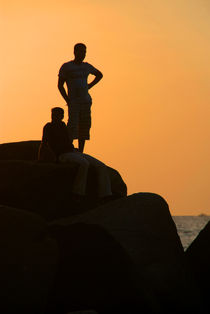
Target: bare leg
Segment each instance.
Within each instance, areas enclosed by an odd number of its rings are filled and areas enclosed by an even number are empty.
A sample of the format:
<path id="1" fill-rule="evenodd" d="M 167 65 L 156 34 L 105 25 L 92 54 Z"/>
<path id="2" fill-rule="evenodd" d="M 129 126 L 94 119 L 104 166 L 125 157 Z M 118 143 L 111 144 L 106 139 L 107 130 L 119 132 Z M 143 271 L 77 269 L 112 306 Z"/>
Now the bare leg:
<path id="1" fill-rule="evenodd" d="M 87 177 L 88 173 L 89 163 L 87 159 L 81 154 L 78 152 L 71 152 L 69 153 L 65 153 L 61 155 L 60 155 L 59 159 L 61 163 L 75 162 L 78 164 L 79 164 L 78 170 L 75 178 L 74 185 L 72 191 L 73 193 L 81 195 L 85 195 L 86 191 Z"/>
<path id="2" fill-rule="evenodd" d="M 79 116 L 79 105 L 73 103 L 69 106 L 68 107 L 68 114 L 69 116 L 67 124 L 67 128 L 70 140 L 71 141 L 73 142 L 73 139 L 78 138 L 78 134 Z"/>
<path id="3" fill-rule="evenodd" d="M 93 165 L 96 170 L 97 174 L 98 184 L 98 195 L 101 199 L 102 198 L 113 195 L 112 194 L 110 177 L 109 176 L 108 170 L 105 164 L 93 157 L 89 155 L 85 154 L 83 154 L 83 155 L 90 165 Z"/>
<path id="4" fill-rule="evenodd" d="M 91 102 L 89 103 L 81 103 L 80 106 L 79 118 L 78 127 L 78 144 L 79 152 L 83 153 L 85 144 L 85 141 L 90 138 L 89 131 L 90 131 L 91 123 Z"/>
<path id="5" fill-rule="evenodd" d="M 78 144 L 79 152 L 83 153 L 85 144 L 85 140 L 83 139 L 78 139 Z"/>

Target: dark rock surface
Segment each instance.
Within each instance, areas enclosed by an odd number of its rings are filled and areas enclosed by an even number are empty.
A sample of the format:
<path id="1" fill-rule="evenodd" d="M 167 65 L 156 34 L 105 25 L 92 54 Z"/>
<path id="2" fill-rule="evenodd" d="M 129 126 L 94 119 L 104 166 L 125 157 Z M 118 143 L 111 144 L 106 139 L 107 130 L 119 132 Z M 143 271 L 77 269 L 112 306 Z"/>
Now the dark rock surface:
<path id="1" fill-rule="evenodd" d="M 58 249 L 57 242 L 48 236 L 45 221 L 39 216 L 15 209 L 3 206 L 0 206 L 0 284 L 0 312 L 7 314 L 17 313 L 26 314 L 31 314 L 44 313 L 48 302 L 49 292 L 53 287 L 58 260 Z"/>
<path id="2" fill-rule="evenodd" d="M 0 207 L 0 252 L 1 278 L 0 289 L 1 301 L 0 308 L 2 313 L 36 314 L 45 312 L 49 314 L 63 314 L 70 311 L 94 309 L 100 314 L 116 313 L 131 314 L 174 314 L 201 313 L 200 299 L 200 290 L 206 302 L 208 309 L 210 305 L 208 300 L 209 292 L 208 283 L 210 279 L 208 269 L 210 258 L 209 243 L 210 225 L 206 227 L 185 253 L 167 204 L 163 198 L 158 195 L 150 193 L 139 193 L 126 197 L 127 190 L 125 184 L 117 171 L 108 167 L 110 174 L 113 192 L 115 200 L 100 206 L 97 200 L 97 182 L 94 169 L 90 168 L 88 179 L 87 199 L 79 204 L 72 198 L 71 189 L 77 169 L 75 164 L 38 163 L 36 160 L 40 141 L 28 141 L 24 142 L 0 144 L 0 204 L 5 204 Z M 188 268 L 189 264 L 194 275 L 195 283 Z M 196 289 L 195 282 L 199 285 L 199 290 Z M 12 206 L 20 209 L 14 209 L 6 206 Z M 46 226 L 46 220 L 51 221 Z"/>
<path id="3" fill-rule="evenodd" d="M 71 223 L 75 223 L 95 224 L 104 228 L 125 250 L 135 265 L 134 274 L 139 291 L 139 296 L 143 296 L 145 303 L 151 307 L 151 312 L 158 313 L 198 313 L 199 305 L 195 288 L 186 267 L 183 248 L 177 232 L 176 227 L 170 214 L 167 203 L 159 195 L 148 193 L 138 193 L 109 203 L 69 220 L 68 218 L 52 223 L 51 226 L 67 226 Z M 76 271 L 80 271 L 79 267 Z"/>
<path id="4" fill-rule="evenodd" d="M 70 215 L 74 215 L 98 206 L 97 193 L 97 178 L 93 168 L 89 167 L 87 197 L 84 202 L 75 203 L 71 194 L 71 190 L 77 169 L 77 165 L 73 163 L 69 164 L 43 163 L 39 163 L 35 160 L 38 154 L 39 141 L 29 141 L 25 142 L 2 144 L 0 146 L 0 204 L 6 205 L 36 213 L 49 220 Z M 118 198 L 127 195 L 127 188 L 119 173 L 113 169 L 107 166 L 110 176 L 112 188 L 113 198 Z"/>
<path id="5" fill-rule="evenodd" d="M 67 313 L 69 314 L 97 314 L 97 312 L 93 310 L 86 310 L 88 311 L 85 310 L 83 311 L 77 311 Z"/>
<path id="6" fill-rule="evenodd" d="M 17 142 L 0 144 L 0 160 L 37 160 L 39 145 L 40 145 L 40 141 L 24 141 L 20 142 Z"/>
<path id="7" fill-rule="evenodd" d="M 100 313 L 136 313 L 137 309 L 142 310 L 146 313 L 147 307 L 143 298 L 143 290 L 140 295 L 136 285 L 136 280 L 135 276 L 136 272 L 134 264 L 129 256 L 118 242 L 107 232 L 101 226 L 79 223 L 63 227 L 51 228 L 51 234 L 58 242 L 61 254 L 58 273 L 54 292 L 51 297 L 51 306 L 57 314 L 63 314 L 74 310 L 93 309 Z"/>
<path id="8" fill-rule="evenodd" d="M 209 286 L 210 278 L 210 223 L 209 221 L 205 227 L 204 227 L 196 238 L 188 248 L 185 253 L 188 263 L 195 278 L 197 285 L 204 300 L 206 308 L 209 310 L 210 308 L 210 298 L 209 300 L 210 292 L 210 284 Z"/>

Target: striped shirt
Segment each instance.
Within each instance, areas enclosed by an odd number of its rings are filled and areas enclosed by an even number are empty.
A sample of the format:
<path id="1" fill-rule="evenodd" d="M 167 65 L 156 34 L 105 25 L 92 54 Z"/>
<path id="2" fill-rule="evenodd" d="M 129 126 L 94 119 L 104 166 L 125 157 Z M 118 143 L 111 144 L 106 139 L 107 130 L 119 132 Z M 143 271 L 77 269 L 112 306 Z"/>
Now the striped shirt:
<path id="1" fill-rule="evenodd" d="M 90 64 L 86 62 L 82 62 L 81 64 L 77 64 L 73 61 L 69 61 L 69 62 L 64 63 L 61 67 L 59 71 L 59 76 L 63 78 L 67 84 L 68 94 L 70 101 L 75 102 L 82 103 L 91 102 L 91 97 L 89 93 L 88 92 L 88 81 L 87 83 L 88 75 L 91 74 L 96 75 L 96 74 L 98 70 L 95 68 Z"/>

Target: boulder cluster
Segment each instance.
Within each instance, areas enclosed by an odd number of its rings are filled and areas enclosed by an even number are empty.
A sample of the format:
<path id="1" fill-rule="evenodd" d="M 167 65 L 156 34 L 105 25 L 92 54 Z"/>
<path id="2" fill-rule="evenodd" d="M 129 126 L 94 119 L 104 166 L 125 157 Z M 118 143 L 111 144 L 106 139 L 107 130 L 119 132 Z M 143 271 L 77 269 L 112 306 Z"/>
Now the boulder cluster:
<path id="1" fill-rule="evenodd" d="M 0 294 L 1 298 L 0 309 L 2 313 L 42 314 L 65 314 L 69 313 L 104 314 L 114 313 L 131 314 L 165 314 L 208 313 L 210 308 L 209 300 L 210 222 L 200 233 L 188 249 L 184 251 L 166 201 L 159 195 L 152 193 L 138 193 L 127 196 L 126 185 L 117 171 L 108 167 L 112 186 L 113 198 L 101 204 L 97 198 L 97 182 L 94 169 L 90 169 L 88 176 L 89 181 L 86 200 L 79 202 L 75 201 L 70 191 L 78 167 L 74 164 L 39 163 L 36 158 L 40 141 L 0 144 L 0 240 L 1 244 L 0 259 L 1 269 Z"/>

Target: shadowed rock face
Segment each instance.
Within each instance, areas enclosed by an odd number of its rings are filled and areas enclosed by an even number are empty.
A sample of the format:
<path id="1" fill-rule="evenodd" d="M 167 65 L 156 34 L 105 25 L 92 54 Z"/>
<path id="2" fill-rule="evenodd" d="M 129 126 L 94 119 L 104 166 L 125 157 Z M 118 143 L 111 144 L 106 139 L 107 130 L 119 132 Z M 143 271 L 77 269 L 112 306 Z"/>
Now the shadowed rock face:
<path id="1" fill-rule="evenodd" d="M 39 145 L 40 145 L 40 141 L 24 141 L 20 142 L 8 143 L 0 144 L 0 160 L 37 160 Z"/>
<path id="2" fill-rule="evenodd" d="M 79 205 L 72 200 L 70 191 L 77 168 L 75 164 L 38 163 L 36 159 L 40 141 L 25 142 L 4 144 L 0 145 L 0 204 L 5 204 L 26 210 L 27 212 L 11 209 L 5 206 L 0 208 L 1 280 L 1 294 L 3 301 L 0 306 L 4 313 L 16 312 L 38 314 L 48 305 L 48 313 L 65 313 L 69 311 L 92 308 L 98 310 L 99 314 L 115 313 L 172 314 L 200 313 L 198 294 L 186 266 L 184 252 L 166 202 L 158 195 L 150 193 L 139 193 L 126 197 L 126 185 L 116 170 L 109 168 L 113 194 L 118 199 L 99 207 L 96 198 L 97 183 L 94 170 L 90 168 L 88 180 L 88 198 L 84 203 Z M 67 216 L 71 217 L 52 221 L 46 226 L 44 221 Z M 52 285 L 55 275 L 56 264 L 57 268 L 56 285 Z M 209 262 L 209 256 L 204 254 L 205 250 L 200 252 Z M 53 312 L 52 306 L 59 306 L 58 311 Z M 197 248 L 191 256 L 197 256 Z M 41 217 L 30 212 L 38 213 Z M 12 305 L 8 311 L 8 304 Z M 204 247 L 208 244 L 206 239 Z"/>
<path id="3" fill-rule="evenodd" d="M 135 273 L 136 283 L 139 289 L 139 295 L 143 296 L 145 303 L 149 304 L 151 308 L 151 312 L 158 313 L 198 313 L 199 303 L 196 291 L 185 263 L 184 252 L 177 232 L 176 227 L 170 214 L 168 206 L 164 199 L 155 194 L 149 193 L 138 193 L 106 204 L 72 219 L 65 219 L 52 223 L 52 226 L 68 226 L 69 223 L 76 223 L 95 224 L 103 228 L 122 246 L 136 266 Z"/>
<path id="4" fill-rule="evenodd" d="M 98 206 L 97 193 L 97 178 L 94 169 L 90 167 L 88 176 L 87 193 L 87 199 L 79 204 L 74 202 L 71 191 L 77 170 L 77 165 L 73 163 L 69 164 L 43 163 L 39 163 L 36 161 L 38 153 L 39 141 L 26 141 L 28 142 L 9 143 L 0 145 L 0 203 L 17 208 L 24 209 L 28 211 L 37 213 L 45 218 L 49 220 L 60 217 L 74 215 Z M 110 174 L 113 198 L 118 198 L 127 195 L 127 188 L 119 173 L 114 169 L 107 167 Z"/>
<path id="5" fill-rule="evenodd" d="M 99 313 L 136 313 L 137 307 L 145 311 L 146 305 L 142 296 L 136 286 L 135 270 L 135 266 L 130 257 L 118 242 L 106 231 L 101 226 L 81 223 L 77 223 L 63 227 L 51 228 L 51 236 L 55 238 L 58 242 L 60 253 L 60 259 L 54 291 L 51 297 L 51 306 L 57 314 L 66 313 L 73 310 L 90 309 L 94 309 Z"/>
<path id="6" fill-rule="evenodd" d="M 58 260 L 58 246 L 56 241 L 48 236 L 46 223 L 41 217 L 27 212 L 4 206 L 0 206 L 0 294 L 1 298 L 0 307 L 0 312 L 5 314 L 18 313 L 25 314 L 32 313 L 30 314 L 44 313 L 48 302 L 49 293 L 53 287 Z"/>
<path id="7" fill-rule="evenodd" d="M 209 312 L 210 306 L 210 298 L 209 300 L 210 292 L 210 284 L 209 286 L 210 278 L 210 221 L 207 224 L 188 248 L 185 253 L 190 267 L 195 278 L 197 284 L 200 290 L 200 292 L 204 299 L 206 306 Z"/>
<path id="8" fill-rule="evenodd" d="M 116 240 L 100 226 L 85 224 L 75 224 L 65 227 L 52 226 L 47 228 L 45 220 L 39 216 L 25 211 L 4 206 L 0 206 L 0 293 L 1 297 L 0 312 L 7 314 L 17 313 L 26 314 L 48 313 L 53 314 L 65 314 L 73 310 L 98 309 L 100 313 L 127 313 L 132 314 L 136 308 L 137 300 L 143 310 L 145 310 L 143 296 L 138 294 L 139 290 L 136 289 L 135 266 L 130 257 Z"/>

